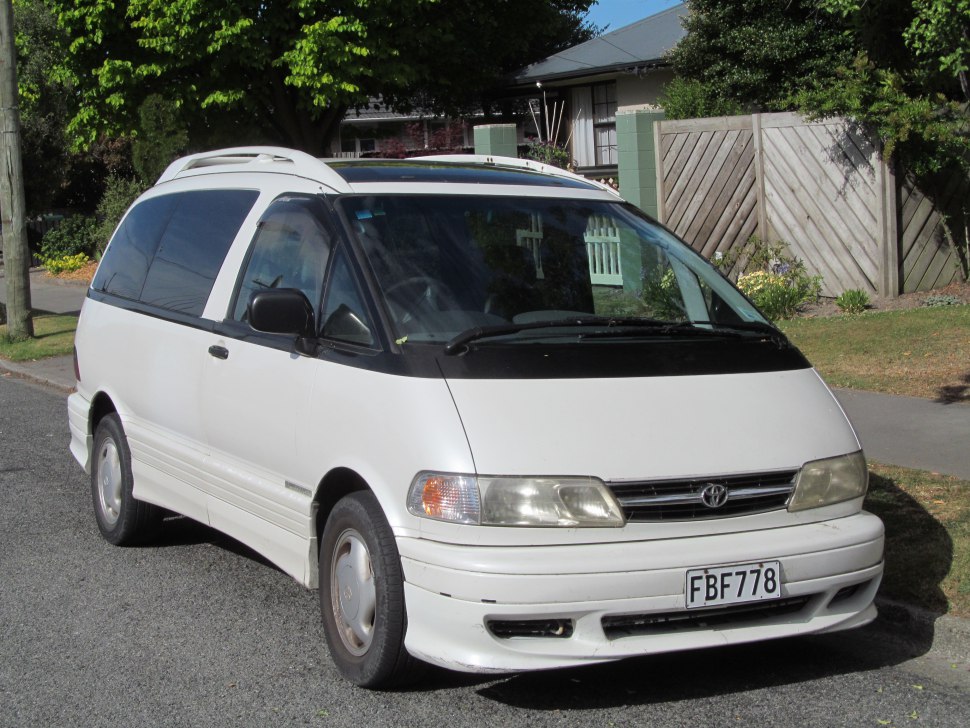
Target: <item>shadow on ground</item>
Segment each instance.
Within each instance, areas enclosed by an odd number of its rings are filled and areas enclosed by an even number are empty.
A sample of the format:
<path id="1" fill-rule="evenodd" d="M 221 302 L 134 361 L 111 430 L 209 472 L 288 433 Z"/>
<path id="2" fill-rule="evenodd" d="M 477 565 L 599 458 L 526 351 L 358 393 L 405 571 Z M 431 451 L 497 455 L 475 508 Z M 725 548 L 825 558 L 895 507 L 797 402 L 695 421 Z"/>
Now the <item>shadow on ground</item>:
<path id="1" fill-rule="evenodd" d="M 950 404 L 964 402 L 970 402 L 970 372 L 961 377 L 960 384 L 942 386 L 938 390 L 937 397 L 934 401 L 944 404 Z"/>

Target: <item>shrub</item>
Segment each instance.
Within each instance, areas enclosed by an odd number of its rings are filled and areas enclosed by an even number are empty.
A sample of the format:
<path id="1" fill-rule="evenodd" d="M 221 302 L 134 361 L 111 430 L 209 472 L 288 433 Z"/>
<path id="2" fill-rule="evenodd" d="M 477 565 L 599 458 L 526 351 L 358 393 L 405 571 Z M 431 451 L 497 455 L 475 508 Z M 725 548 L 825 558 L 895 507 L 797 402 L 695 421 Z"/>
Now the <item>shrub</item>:
<path id="1" fill-rule="evenodd" d="M 65 272 L 70 272 L 78 270 L 86 265 L 90 259 L 85 253 L 79 253 L 74 255 L 66 255 L 50 257 L 39 256 L 40 259 L 47 272 L 52 275 L 58 275 Z"/>
<path id="2" fill-rule="evenodd" d="M 781 241 L 769 243 L 752 236 L 746 243 L 733 249 L 726 254 L 716 255 L 712 262 L 723 274 L 737 275 L 737 285 L 772 320 L 793 317 L 800 306 L 817 300 L 821 292 L 822 277 L 808 274 L 804 262 L 790 254 L 787 244 Z"/>
<path id="3" fill-rule="evenodd" d="M 526 153 L 527 158 L 546 164 L 563 169 L 567 168 L 570 162 L 568 151 L 552 142 L 534 141 L 528 143 L 528 149 Z"/>
<path id="4" fill-rule="evenodd" d="M 44 236 L 41 242 L 39 258 L 54 258 L 82 254 L 89 255 L 93 252 L 96 245 L 96 233 L 97 223 L 94 218 L 81 215 L 75 215 L 64 220 L 56 227 L 48 231 Z"/>
<path id="5" fill-rule="evenodd" d="M 836 298 L 835 302 L 837 306 L 843 313 L 852 314 L 857 314 L 863 312 L 870 304 L 870 298 L 866 292 L 858 289 L 850 289 L 845 291 Z"/>
<path id="6" fill-rule="evenodd" d="M 781 273 L 756 271 L 739 276 L 737 285 L 769 319 L 774 320 L 792 318 L 801 305 L 817 300 L 819 283 L 818 278 L 804 275 L 791 276 Z"/>
<path id="7" fill-rule="evenodd" d="M 960 299 L 950 294 L 937 294 L 928 296 L 922 301 L 922 306 L 935 307 L 959 305 L 962 303 Z"/>
<path id="8" fill-rule="evenodd" d="M 685 319 L 685 310 L 679 287 L 672 268 L 667 268 L 661 275 L 657 269 L 651 275 L 643 276 L 643 286 L 641 298 L 647 309 L 652 317 L 664 320 L 680 321 Z"/>
<path id="9" fill-rule="evenodd" d="M 105 249 L 110 238 L 125 212 L 144 189 L 138 181 L 115 175 L 110 175 L 107 180 L 105 191 L 97 208 L 97 216 L 99 220 L 94 236 L 95 243 L 92 252 L 93 256 L 99 258 Z"/>

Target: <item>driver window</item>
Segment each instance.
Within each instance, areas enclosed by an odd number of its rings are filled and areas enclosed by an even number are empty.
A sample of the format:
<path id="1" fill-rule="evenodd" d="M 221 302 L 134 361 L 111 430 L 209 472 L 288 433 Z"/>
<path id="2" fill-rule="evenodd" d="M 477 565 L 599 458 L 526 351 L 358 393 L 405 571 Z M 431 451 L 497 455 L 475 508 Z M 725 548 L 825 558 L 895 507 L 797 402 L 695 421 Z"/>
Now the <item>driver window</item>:
<path id="1" fill-rule="evenodd" d="M 317 202 L 307 198 L 289 198 L 276 201 L 267 210 L 258 224 L 247 265 L 241 280 L 232 313 L 232 320 L 245 321 L 249 302 L 253 294 L 261 290 L 276 288 L 288 288 L 302 291 L 315 309 L 319 306 L 323 281 L 331 246 L 331 236 L 316 212 Z"/>

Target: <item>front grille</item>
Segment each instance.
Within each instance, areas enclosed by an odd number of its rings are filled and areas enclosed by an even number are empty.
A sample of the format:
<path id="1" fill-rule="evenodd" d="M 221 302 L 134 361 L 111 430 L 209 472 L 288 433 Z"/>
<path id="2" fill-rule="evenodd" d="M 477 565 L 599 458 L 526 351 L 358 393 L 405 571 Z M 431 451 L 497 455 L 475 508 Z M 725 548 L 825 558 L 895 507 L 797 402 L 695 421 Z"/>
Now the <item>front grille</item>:
<path id="1" fill-rule="evenodd" d="M 487 620 L 487 626 L 490 632 L 497 637 L 505 639 L 516 637 L 527 637 L 538 638 L 545 637 L 568 638 L 573 635 L 573 622 L 569 619 L 545 619 L 541 620 Z"/>
<path id="2" fill-rule="evenodd" d="M 793 490 L 796 470 L 763 473 L 690 479 L 613 483 L 606 483 L 618 500 L 628 522 L 649 522 L 720 518 L 764 512 L 784 508 Z M 719 490 L 724 504 L 716 505 L 718 498 L 709 496 L 714 490 Z M 710 487 L 721 486 L 722 490 Z M 709 494 L 705 499 L 705 489 Z"/>
<path id="3" fill-rule="evenodd" d="M 687 630 L 706 629 L 723 626 L 732 625 L 796 613 L 803 609 L 812 597 L 808 595 L 790 598 L 725 607 L 656 614 L 624 615 L 615 615 L 603 617 L 601 623 L 607 638 L 612 639 L 634 636 L 665 633 Z"/>

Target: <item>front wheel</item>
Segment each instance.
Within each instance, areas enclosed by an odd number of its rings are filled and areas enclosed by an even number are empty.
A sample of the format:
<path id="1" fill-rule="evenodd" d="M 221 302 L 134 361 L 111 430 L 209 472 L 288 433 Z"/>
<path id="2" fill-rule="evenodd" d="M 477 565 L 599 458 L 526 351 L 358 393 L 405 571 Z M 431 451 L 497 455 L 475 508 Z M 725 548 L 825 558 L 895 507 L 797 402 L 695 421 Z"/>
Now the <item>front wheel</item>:
<path id="1" fill-rule="evenodd" d="M 320 604 L 326 638 L 333 661 L 342 675 L 357 686 L 372 688 L 385 688 L 416 679 L 421 671 L 421 663 L 407 653 L 403 643 L 407 627 L 401 564 L 393 534 L 374 495 L 368 491 L 359 491 L 344 497 L 335 506 L 326 523 L 320 548 L 319 568 Z"/>
<path id="2" fill-rule="evenodd" d="M 161 510 L 155 506 L 135 499 L 132 494 L 133 482 L 130 451 L 120 419 L 116 414 L 109 414 L 100 421 L 97 427 L 94 440 L 94 455 L 91 473 L 91 483 L 93 503 L 97 523 L 102 536 L 110 543 L 121 546 L 132 545 L 144 542 L 156 532 L 161 520 Z"/>

